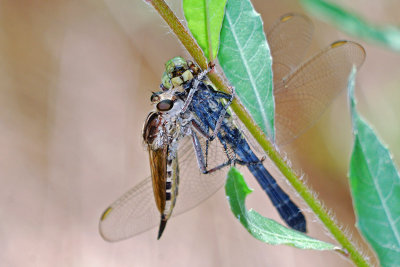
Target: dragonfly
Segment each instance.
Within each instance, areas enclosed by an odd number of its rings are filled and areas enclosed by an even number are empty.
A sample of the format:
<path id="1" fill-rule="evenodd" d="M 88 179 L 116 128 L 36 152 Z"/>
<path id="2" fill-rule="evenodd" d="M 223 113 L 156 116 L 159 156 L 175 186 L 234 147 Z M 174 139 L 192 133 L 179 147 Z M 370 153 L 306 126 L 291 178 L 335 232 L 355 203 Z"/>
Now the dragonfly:
<path id="1" fill-rule="evenodd" d="M 232 165 L 243 165 L 247 167 L 270 198 L 283 220 L 292 228 L 304 232 L 306 231 L 306 220 L 298 206 L 294 204 L 263 165 L 263 160 L 254 153 L 253 145 L 239 127 L 228 109 L 234 96 L 217 91 L 206 76 L 207 70 L 203 71 L 194 63 L 178 57 L 167 62 L 159 92 L 153 93 L 150 99 L 156 109 L 149 114 L 144 125 L 143 138 L 150 155 L 151 175 L 127 192 L 105 210 L 100 219 L 99 230 L 104 239 L 110 241 L 117 241 L 131 237 L 159 225 L 158 238 L 160 238 L 170 217 L 184 212 L 194 207 L 215 193 L 224 183 L 226 170 Z M 267 32 L 267 36 L 273 60 L 274 92 L 276 104 L 276 141 L 278 145 L 286 144 L 293 140 L 313 124 L 336 95 L 346 87 L 348 77 L 353 66 L 360 67 L 365 59 L 365 52 L 361 45 L 350 41 L 336 41 L 303 63 L 303 57 L 311 41 L 313 25 L 308 18 L 298 14 L 288 14 L 281 17 Z M 224 162 L 211 166 L 210 161 L 225 158 Z M 155 201 L 151 200 L 153 194 Z"/>

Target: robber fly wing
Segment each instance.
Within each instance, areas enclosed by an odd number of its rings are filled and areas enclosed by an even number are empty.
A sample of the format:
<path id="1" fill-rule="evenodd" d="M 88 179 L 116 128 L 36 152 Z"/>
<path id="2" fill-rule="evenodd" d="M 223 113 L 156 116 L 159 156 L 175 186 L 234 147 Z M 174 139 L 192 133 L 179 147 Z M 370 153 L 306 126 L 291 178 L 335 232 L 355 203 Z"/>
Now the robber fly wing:
<path id="1" fill-rule="evenodd" d="M 274 84 L 300 65 L 311 42 L 313 31 L 313 23 L 306 17 L 299 14 L 290 13 L 282 16 L 267 30 L 267 40 L 271 50 Z"/>
<path id="2" fill-rule="evenodd" d="M 151 177 L 148 177 L 127 192 L 105 210 L 100 220 L 99 229 L 101 234 L 106 241 L 116 241 L 125 239 L 131 237 L 158 226 L 160 222 L 160 214 L 156 206 L 154 199 Z M 175 208 L 174 207 L 173 216 L 180 214 L 196 206 L 214 194 L 224 184 L 226 168 L 211 174 L 204 175 L 199 170 L 191 139 L 190 137 L 185 137 L 179 144 L 178 154 L 179 168 L 179 190 Z M 209 154 L 212 162 L 222 159 L 224 152 L 218 142 L 212 142 L 209 147 Z M 205 142 L 202 138 L 203 147 L 205 150 Z"/>
<path id="3" fill-rule="evenodd" d="M 337 41 L 332 44 L 305 62 L 275 84 L 277 88 L 275 92 L 276 110 L 276 142 L 279 144 L 285 144 L 293 140 L 312 125 L 320 116 L 325 109 L 331 102 L 347 85 L 349 75 L 353 66 L 359 68 L 365 60 L 365 52 L 362 46 L 356 43 L 349 41 Z"/>

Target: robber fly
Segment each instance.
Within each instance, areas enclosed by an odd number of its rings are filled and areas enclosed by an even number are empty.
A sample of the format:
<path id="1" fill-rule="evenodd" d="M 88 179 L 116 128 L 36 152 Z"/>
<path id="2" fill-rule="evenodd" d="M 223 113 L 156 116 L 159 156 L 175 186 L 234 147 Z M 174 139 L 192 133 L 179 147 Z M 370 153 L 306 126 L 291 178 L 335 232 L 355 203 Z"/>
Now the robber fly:
<path id="1" fill-rule="evenodd" d="M 217 91 L 205 75 L 208 70 L 201 71 L 197 65 L 180 57 L 177 57 L 167 62 L 159 92 L 152 94 L 151 99 L 156 111 L 151 112 L 147 118 L 144 126 L 143 137 L 149 151 L 152 177 L 143 181 L 106 209 L 100 220 L 100 231 L 105 240 L 114 241 L 124 239 L 149 229 L 159 223 L 158 239 L 160 237 L 173 210 L 175 215 L 190 209 L 211 195 L 223 185 L 224 175 L 220 173 L 231 165 L 237 164 L 246 166 L 270 198 L 283 220 L 291 227 L 302 232 L 306 232 L 306 222 L 303 214 L 276 182 L 253 151 L 242 132 L 236 125 L 228 108 L 234 96 Z M 313 123 L 327 105 L 346 85 L 348 76 L 353 65 L 360 66 L 366 54 L 360 45 L 347 41 L 335 42 L 304 63 L 300 64 L 304 52 L 310 41 L 312 26 L 308 19 L 300 15 L 289 14 L 282 17 L 267 33 L 273 59 L 274 83 L 275 87 L 277 142 L 281 144 L 292 140 Z M 219 147 L 218 163 L 210 169 L 209 162 L 216 159 L 212 147 Z M 156 205 L 148 198 L 153 190 Z M 284 105 L 289 101 L 291 106 Z"/>
<path id="2" fill-rule="evenodd" d="M 187 62 L 180 58 L 174 58 L 165 65 L 167 71 L 162 79 L 163 83 L 161 87 L 162 91 L 153 93 L 150 99 L 154 105 L 156 110 L 150 113 L 145 122 L 143 129 L 143 139 L 148 148 L 151 168 L 154 195 L 157 207 L 161 215 L 158 238 L 160 238 L 171 215 L 175 205 L 178 193 L 179 183 L 179 167 L 177 153 L 180 140 L 186 136 L 191 136 L 196 151 L 200 150 L 198 138 L 196 138 L 195 129 L 199 130 L 203 128 L 200 124 L 200 122 L 188 108 L 189 108 L 192 97 L 185 97 L 187 93 L 191 96 L 199 86 L 208 70 L 199 74 L 199 68 L 191 62 Z M 215 170 L 208 171 L 203 163 L 202 155 L 198 154 L 200 158 L 198 160 L 200 168 L 204 174 L 214 171 Z M 194 85 L 193 91 L 190 90 L 189 85 Z M 219 116 L 223 118 L 224 112 Z M 211 140 L 212 136 L 207 138 Z"/>

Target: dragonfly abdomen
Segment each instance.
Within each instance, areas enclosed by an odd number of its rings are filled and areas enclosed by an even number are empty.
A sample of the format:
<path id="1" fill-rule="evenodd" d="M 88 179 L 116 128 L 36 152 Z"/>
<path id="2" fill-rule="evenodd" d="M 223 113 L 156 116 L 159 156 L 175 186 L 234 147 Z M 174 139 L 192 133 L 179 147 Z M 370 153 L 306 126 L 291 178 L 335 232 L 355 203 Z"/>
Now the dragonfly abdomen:
<path id="1" fill-rule="evenodd" d="M 274 179 L 261 163 L 254 165 L 249 165 L 248 168 L 252 173 L 257 180 L 260 185 L 267 194 L 271 200 L 274 206 L 278 211 L 283 220 L 292 228 L 302 232 L 306 232 L 306 221 L 304 216 L 296 204 L 293 203 L 289 197 L 279 186 Z"/>
<path id="2" fill-rule="evenodd" d="M 244 137 L 238 128 L 234 128 L 230 127 L 224 127 L 225 134 L 221 135 L 221 139 L 226 139 L 223 141 L 233 144 L 236 154 L 242 162 L 246 164 L 248 168 L 262 188 L 267 194 L 271 200 L 274 206 L 278 211 L 282 219 L 292 228 L 302 232 L 306 232 L 306 221 L 304 216 L 296 204 L 293 203 L 289 197 L 279 186 L 271 175 L 251 149 Z"/>

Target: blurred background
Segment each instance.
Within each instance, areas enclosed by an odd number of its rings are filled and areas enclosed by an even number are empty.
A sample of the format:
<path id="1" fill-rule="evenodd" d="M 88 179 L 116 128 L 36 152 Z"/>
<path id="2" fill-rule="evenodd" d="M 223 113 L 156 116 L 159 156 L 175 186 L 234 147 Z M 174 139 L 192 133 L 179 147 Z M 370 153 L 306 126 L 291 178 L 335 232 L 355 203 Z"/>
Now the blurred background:
<path id="1" fill-rule="evenodd" d="M 185 50 L 151 6 L 142 1 L 111 0 L 52 1 L 0 0 L 0 261 L 3 266 L 318 266 L 352 266 L 345 259 L 333 252 L 304 251 L 286 246 L 270 246 L 253 239 L 232 215 L 222 190 L 196 208 L 171 220 L 161 240 L 156 240 L 156 229 L 119 243 L 106 243 L 98 233 L 99 217 L 105 208 L 128 189 L 150 174 L 147 155 L 141 139 L 142 124 L 151 107 L 149 99 L 151 92 L 157 90 L 165 62 L 176 55 L 187 56 Z M 342 93 L 326 111 L 319 122 L 286 149 L 290 159 L 311 187 L 369 257 L 374 257 L 354 227 L 355 222 L 347 179 L 348 165 L 352 142 L 349 114 L 346 93 Z M 313 18 L 316 27 L 310 55 L 338 39 L 351 39 L 359 42 L 366 48 L 367 60 L 359 73 L 356 92 L 360 112 L 371 124 L 390 149 L 398 165 L 400 157 L 400 130 L 397 115 L 400 111 L 400 55 L 380 46 L 370 45 L 340 32 L 333 27 Z M 382 1 L 364 0 L 346 1 L 335 1 L 355 11 L 374 23 L 399 25 L 400 2 L 391 0 Z M 292 12 L 306 13 L 295 0 L 254 0 L 253 4 L 264 20 L 266 28 L 283 13 Z M 301 200 L 296 200 L 306 211 L 310 235 L 331 242 L 335 242 Z M 254 207 L 265 215 L 280 220 L 263 193 L 254 192 L 248 202 L 248 207 Z M 181 0 L 167 1 L 182 20 Z M 257 191 L 261 191 L 250 177 L 247 182 Z M 288 188 L 284 180 L 278 179 L 280 184 Z"/>

